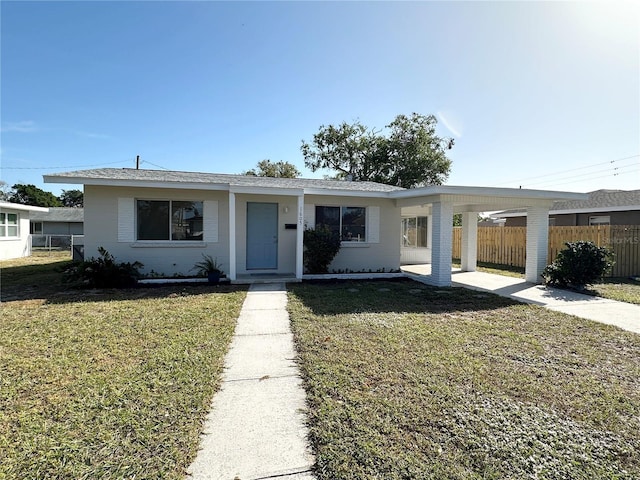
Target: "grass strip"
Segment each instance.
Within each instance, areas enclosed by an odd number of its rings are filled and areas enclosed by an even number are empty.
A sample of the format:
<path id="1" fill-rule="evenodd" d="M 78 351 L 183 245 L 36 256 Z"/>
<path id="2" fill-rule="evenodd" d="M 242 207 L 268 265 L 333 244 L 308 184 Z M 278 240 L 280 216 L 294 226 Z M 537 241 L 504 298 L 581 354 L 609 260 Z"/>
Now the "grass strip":
<path id="1" fill-rule="evenodd" d="M 461 289 L 437 288 L 406 281 L 292 285 L 289 308 L 308 397 L 311 441 L 317 457 L 318 479 L 549 479 L 640 479 L 640 337 L 625 331 L 491 295 Z"/>
<path id="2" fill-rule="evenodd" d="M 181 479 L 196 453 L 202 424 L 218 385 L 223 362 L 245 294 L 244 290 L 221 287 L 213 291 L 208 287 L 164 287 L 153 289 L 135 289 L 126 291 L 70 292 L 46 300 L 30 299 L 3 303 L 0 327 L 0 479 L 34 478 L 115 479 Z"/>

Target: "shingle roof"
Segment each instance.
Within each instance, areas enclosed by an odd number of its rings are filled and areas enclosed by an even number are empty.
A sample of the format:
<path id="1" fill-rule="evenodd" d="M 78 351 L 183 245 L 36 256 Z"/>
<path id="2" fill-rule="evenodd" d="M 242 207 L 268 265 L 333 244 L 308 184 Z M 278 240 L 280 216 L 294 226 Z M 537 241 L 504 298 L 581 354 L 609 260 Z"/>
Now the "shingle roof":
<path id="1" fill-rule="evenodd" d="M 49 207 L 49 212 L 35 212 L 30 215 L 30 220 L 40 222 L 44 221 L 49 222 L 84 222 L 84 208 L 56 207 Z"/>
<path id="2" fill-rule="evenodd" d="M 640 190 L 607 190 L 603 189 L 588 193 L 588 199 L 582 200 L 556 201 L 550 209 L 551 214 L 558 211 L 581 211 L 593 209 L 614 208 L 618 210 L 622 207 L 634 207 L 637 209 L 640 204 Z M 494 214 L 495 218 L 503 214 L 525 213 L 527 209 L 516 209 L 512 210 L 507 210 Z"/>
<path id="3" fill-rule="evenodd" d="M 105 168 L 101 169 L 84 170 L 44 175 L 48 179 L 54 179 L 60 177 L 71 180 L 77 179 L 80 184 L 82 179 L 104 180 L 106 184 L 120 181 L 149 182 L 205 184 L 213 184 L 243 187 L 287 188 L 296 189 L 316 189 L 369 192 L 388 192 L 400 190 L 404 190 L 403 188 L 372 182 L 346 181 L 317 179 L 256 177 L 256 176 L 158 170 Z"/>

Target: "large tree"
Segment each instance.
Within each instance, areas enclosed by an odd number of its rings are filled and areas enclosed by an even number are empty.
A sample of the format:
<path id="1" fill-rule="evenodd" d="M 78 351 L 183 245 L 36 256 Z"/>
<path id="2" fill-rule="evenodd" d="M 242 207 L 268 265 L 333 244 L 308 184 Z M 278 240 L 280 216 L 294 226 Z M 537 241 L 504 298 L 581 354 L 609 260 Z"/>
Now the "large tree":
<path id="1" fill-rule="evenodd" d="M 6 182 L 1 180 L 0 181 L 0 200 L 3 201 L 9 201 L 9 199 L 12 193 L 10 188 Z"/>
<path id="2" fill-rule="evenodd" d="M 296 178 L 300 176 L 300 173 L 296 167 L 296 166 L 288 162 L 281 161 L 273 162 L 268 158 L 257 163 L 256 168 L 247 171 L 242 174 L 247 175 L 265 177 L 288 178 Z"/>
<path id="3" fill-rule="evenodd" d="M 62 190 L 62 193 L 59 198 L 64 207 L 83 207 L 83 191 L 76 189 L 70 190 Z"/>
<path id="4" fill-rule="evenodd" d="M 358 121 L 351 124 L 344 122 L 338 126 L 321 126 L 310 144 L 302 140 L 301 150 L 307 167 L 313 171 L 321 169 L 335 170 L 337 178 L 350 178 L 355 181 L 373 181 L 406 188 L 424 185 L 441 184 L 448 178 L 452 162 L 446 156 L 446 152 L 453 147 L 453 139 L 438 136 L 435 131 L 437 120 L 434 115 L 426 116 L 414 113 L 410 116 L 399 115 L 387 126 L 385 132 L 367 128 Z"/>
<path id="5" fill-rule="evenodd" d="M 58 198 L 50 192 L 42 190 L 34 185 L 28 184 L 16 184 L 12 186 L 13 191 L 9 199 L 10 202 L 33 206 L 50 207 L 60 207 L 63 205 Z"/>

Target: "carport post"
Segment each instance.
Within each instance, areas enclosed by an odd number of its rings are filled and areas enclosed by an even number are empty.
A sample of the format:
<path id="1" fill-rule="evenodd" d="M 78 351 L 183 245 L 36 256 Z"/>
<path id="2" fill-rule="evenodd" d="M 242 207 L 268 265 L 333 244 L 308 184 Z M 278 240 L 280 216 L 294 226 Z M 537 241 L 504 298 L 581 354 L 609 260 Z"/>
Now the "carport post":
<path id="1" fill-rule="evenodd" d="M 432 236 L 432 270 L 431 279 L 434 284 L 438 286 L 451 286 L 451 278 L 452 248 L 453 220 L 453 204 L 449 202 L 445 202 L 439 201 L 432 204 L 433 227 Z"/>
<path id="2" fill-rule="evenodd" d="M 461 270 L 471 272 L 476 271 L 477 261 L 477 227 L 478 223 L 477 218 L 477 213 L 473 212 L 464 212 L 462 215 L 462 234 L 461 257 Z"/>
<path id="3" fill-rule="evenodd" d="M 547 264 L 548 248 L 548 237 L 549 207 L 527 207 L 527 214 L 526 243 L 526 257 L 525 280 L 532 283 L 542 283 L 541 274 Z"/>

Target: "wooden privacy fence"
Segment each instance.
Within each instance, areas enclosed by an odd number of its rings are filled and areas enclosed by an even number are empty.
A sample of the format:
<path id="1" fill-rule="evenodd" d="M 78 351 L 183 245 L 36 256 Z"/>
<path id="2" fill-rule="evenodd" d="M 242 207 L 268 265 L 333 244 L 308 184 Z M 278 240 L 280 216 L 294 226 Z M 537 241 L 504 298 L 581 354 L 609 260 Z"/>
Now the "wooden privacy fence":
<path id="1" fill-rule="evenodd" d="M 548 263 L 551 263 L 565 246 L 565 242 L 586 241 L 591 241 L 600 246 L 606 246 L 615 252 L 615 264 L 609 275 L 613 277 L 619 277 L 640 275 L 640 225 L 622 226 L 615 226 L 591 226 L 549 227 Z M 526 227 L 478 227 L 478 242 L 477 258 L 479 262 L 483 262 L 524 268 L 526 264 Z M 453 236 L 453 258 L 459 259 L 461 254 L 461 244 L 462 234 L 461 227 L 454 227 Z"/>

